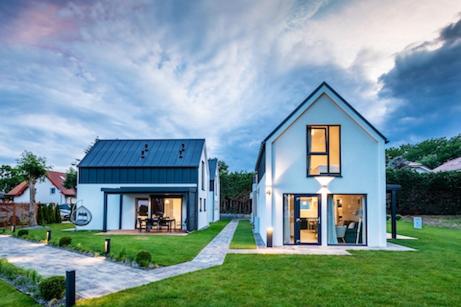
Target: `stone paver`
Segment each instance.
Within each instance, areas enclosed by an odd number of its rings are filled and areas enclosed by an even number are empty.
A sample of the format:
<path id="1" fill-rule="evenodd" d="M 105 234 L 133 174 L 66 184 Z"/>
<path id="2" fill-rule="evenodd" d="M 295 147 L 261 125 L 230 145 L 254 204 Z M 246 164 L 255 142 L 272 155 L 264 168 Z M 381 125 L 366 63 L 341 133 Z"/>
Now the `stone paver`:
<path id="1" fill-rule="evenodd" d="M 216 266 L 223 264 L 227 252 L 234 233 L 238 224 L 238 220 L 233 220 L 191 261 L 171 266 L 150 270 L 141 270 L 106 260 L 104 257 L 92 257 L 52 247 L 39 243 L 30 242 L 4 235 L 0 235 L 0 258 L 4 258 L 18 266 L 33 269 L 45 276 L 54 275 L 63 275 L 66 270 L 75 269 L 77 294 L 79 298 L 85 298 L 96 297 L 172 277 Z"/>

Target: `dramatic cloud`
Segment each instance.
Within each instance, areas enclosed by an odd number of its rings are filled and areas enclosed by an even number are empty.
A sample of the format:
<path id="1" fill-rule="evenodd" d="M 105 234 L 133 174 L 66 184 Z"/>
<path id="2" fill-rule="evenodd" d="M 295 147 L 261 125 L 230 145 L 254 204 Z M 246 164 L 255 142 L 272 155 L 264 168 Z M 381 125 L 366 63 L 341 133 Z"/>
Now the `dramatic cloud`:
<path id="1" fill-rule="evenodd" d="M 380 78 L 383 83 L 382 96 L 401 99 L 401 106 L 394 112 L 389 120 L 394 124 L 389 126 L 389 130 L 399 134 L 397 141 L 410 141 L 426 137 L 429 130 L 431 136 L 443 136 L 456 134 L 461 132 L 460 120 L 461 116 L 461 19 L 442 29 L 438 38 L 410 48 L 397 55 L 394 68 Z"/>
<path id="2" fill-rule="evenodd" d="M 47 157 L 50 163 L 59 169 L 65 169 L 74 159 L 83 157 L 83 150 L 96 138 L 137 138 L 206 137 L 210 155 L 226 160 L 233 169 L 249 169 L 253 167 L 260 141 L 311 91 L 322 81 L 327 81 L 388 136 L 393 139 L 400 134 L 388 118 L 408 108 L 407 97 L 390 85 L 393 72 L 401 69 L 399 63 L 405 56 L 399 53 L 410 44 L 438 40 L 447 48 L 449 37 L 457 37 L 455 28 L 444 30 L 442 37 L 437 39 L 440 29 L 450 23 L 461 9 L 460 1 L 408 1 L 398 2 L 366 1 L 338 2 L 322 0 L 304 2 L 283 0 L 259 1 L 34 1 L 0 2 L 0 105 L 3 116 L 0 122 L 0 163 L 13 163 L 25 148 Z M 379 82 L 378 77 L 392 69 L 396 53 L 398 58 L 395 68 Z M 419 51 L 410 48 L 408 56 Z M 429 128 L 423 135 L 434 135 Z"/>

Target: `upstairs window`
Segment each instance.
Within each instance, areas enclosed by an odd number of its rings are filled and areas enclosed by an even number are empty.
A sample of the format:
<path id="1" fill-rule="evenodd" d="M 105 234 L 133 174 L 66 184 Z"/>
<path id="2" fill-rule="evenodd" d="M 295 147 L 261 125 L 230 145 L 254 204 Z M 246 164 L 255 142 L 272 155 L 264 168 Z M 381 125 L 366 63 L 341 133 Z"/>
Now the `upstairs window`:
<path id="1" fill-rule="evenodd" d="M 319 176 L 323 175 L 340 176 L 341 172 L 340 131 L 340 125 L 313 125 L 307 127 L 307 172 L 308 176 Z"/>
<path id="2" fill-rule="evenodd" d="M 205 164 L 203 160 L 201 163 L 201 186 L 202 190 L 205 190 Z"/>
<path id="3" fill-rule="evenodd" d="M 52 187 L 51 189 L 50 187 L 50 194 L 55 194 L 56 192 L 56 188 Z"/>

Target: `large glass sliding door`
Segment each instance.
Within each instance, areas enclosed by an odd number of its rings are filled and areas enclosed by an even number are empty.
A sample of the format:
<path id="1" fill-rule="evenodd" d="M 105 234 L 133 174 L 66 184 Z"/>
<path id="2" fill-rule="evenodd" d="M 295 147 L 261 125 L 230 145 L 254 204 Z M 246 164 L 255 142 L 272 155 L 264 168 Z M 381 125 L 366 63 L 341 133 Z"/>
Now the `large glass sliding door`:
<path id="1" fill-rule="evenodd" d="M 336 194 L 328 196 L 328 203 L 327 207 L 328 221 L 327 227 L 328 241 L 328 245 L 366 245 L 367 240 L 366 225 L 367 221 L 366 216 L 366 195 L 360 194 Z"/>
<path id="2" fill-rule="evenodd" d="M 315 194 L 287 194 L 284 198 L 284 244 L 320 244 L 320 200 L 320 196 Z"/>

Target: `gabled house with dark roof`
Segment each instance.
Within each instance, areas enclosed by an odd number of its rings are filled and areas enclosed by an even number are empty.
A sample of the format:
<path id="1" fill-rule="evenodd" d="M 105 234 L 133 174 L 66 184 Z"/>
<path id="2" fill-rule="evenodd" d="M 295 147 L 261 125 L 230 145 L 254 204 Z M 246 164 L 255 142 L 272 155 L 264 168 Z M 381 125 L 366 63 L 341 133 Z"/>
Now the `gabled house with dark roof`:
<path id="1" fill-rule="evenodd" d="M 256 231 L 266 243 L 276 246 L 289 245 L 357 245 L 375 247 L 386 247 L 386 211 L 385 144 L 388 140 L 342 97 L 334 89 L 324 82 L 316 89 L 264 139 L 260 147 L 255 167 L 256 175 L 251 196 L 253 204 L 253 218 Z"/>
<path id="2" fill-rule="evenodd" d="M 214 158 L 215 159 L 209 159 L 208 161 L 210 176 L 209 191 L 209 195 L 210 209 L 208 212 L 208 222 L 214 222 L 220 220 L 220 180 L 218 163 L 218 159 Z"/>
<path id="3" fill-rule="evenodd" d="M 54 171 L 48 171 L 45 177 L 40 180 L 36 183 L 36 197 L 35 195 L 36 202 L 41 203 L 68 204 L 75 203 L 76 191 L 73 189 L 68 189 L 64 187 L 64 182 L 66 177 L 65 173 Z M 13 202 L 20 203 L 30 203 L 30 192 L 27 181 L 23 181 L 7 193 L 8 198 L 11 198 Z"/>
<path id="4" fill-rule="evenodd" d="M 91 221 L 78 229 L 113 230 L 151 230 L 190 231 L 203 228 L 209 225 L 208 212 L 210 208 L 209 192 L 210 176 L 205 139 L 166 139 L 116 140 L 98 140 L 78 165 L 78 188 L 77 203 L 78 207 L 84 206 L 91 214 Z"/>

